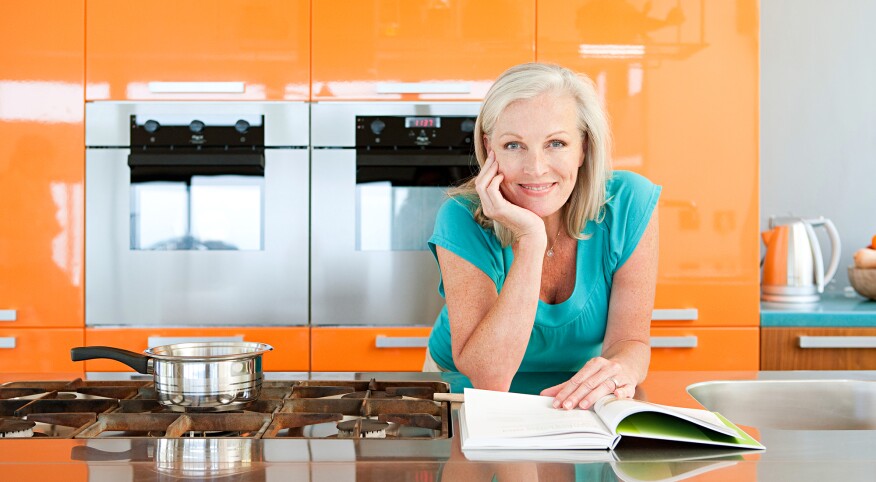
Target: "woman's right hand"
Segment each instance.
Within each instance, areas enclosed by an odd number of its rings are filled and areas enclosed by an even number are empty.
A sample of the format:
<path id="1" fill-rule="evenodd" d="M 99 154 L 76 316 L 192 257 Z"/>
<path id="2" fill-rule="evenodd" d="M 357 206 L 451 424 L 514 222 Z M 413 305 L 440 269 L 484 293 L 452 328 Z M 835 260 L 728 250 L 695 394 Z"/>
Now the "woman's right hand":
<path id="1" fill-rule="evenodd" d="M 486 216 L 500 223 L 513 233 L 515 242 L 524 239 L 542 240 L 546 247 L 547 239 L 544 223 L 538 215 L 526 209 L 507 201 L 501 193 L 500 187 L 505 175 L 499 172 L 499 167 L 495 157 L 495 152 L 490 149 L 486 161 L 476 179 L 475 186 L 480 199 L 483 211 Z"/>

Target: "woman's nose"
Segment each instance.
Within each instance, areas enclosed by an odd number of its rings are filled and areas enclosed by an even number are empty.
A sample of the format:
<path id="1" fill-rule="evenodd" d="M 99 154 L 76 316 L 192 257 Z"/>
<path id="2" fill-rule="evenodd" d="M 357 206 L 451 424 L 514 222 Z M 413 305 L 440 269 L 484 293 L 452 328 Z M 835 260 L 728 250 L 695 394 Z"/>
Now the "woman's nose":
<path id="1" fill-rule="evenodd" d="M 547 171 L 548 163 L 544 152 L 540 151 L 535 151 L 526 158 L 524 165 L 524 173 L 530 175 L 539 176 L 545 174 Z"/>

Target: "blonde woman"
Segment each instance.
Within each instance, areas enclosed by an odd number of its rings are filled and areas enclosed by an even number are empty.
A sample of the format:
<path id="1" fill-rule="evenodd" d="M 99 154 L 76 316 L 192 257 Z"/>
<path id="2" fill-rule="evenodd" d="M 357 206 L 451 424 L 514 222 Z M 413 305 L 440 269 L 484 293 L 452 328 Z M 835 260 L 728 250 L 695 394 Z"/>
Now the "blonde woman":
<path id="1" fill-rule="evenodd" d="M 577 372 L 568 381 L 542 391 L 559 408 L 587 408 L 602 396 L 613 393 L 620 397 L 632 397 L 638 384 L 645 379 L 650 359 L 649 328 L 655 293 L 658 248 L 657 203 L 661 188 L 638 174 L 611 170 L 609 124 L 591 80 L 559 66 L 533 63 L 514 66 L 499 77 L 485 97 L 475 128 L 475 149 L 480 174 L 454 191 L 440 210 L 429 245 L 440 265 L 441 277 L 439 291 L 447 301 L 431 333 L 424 370 L 460 371 L 478 388 L 507 391 L 516 372 L 562 371 Z"/>

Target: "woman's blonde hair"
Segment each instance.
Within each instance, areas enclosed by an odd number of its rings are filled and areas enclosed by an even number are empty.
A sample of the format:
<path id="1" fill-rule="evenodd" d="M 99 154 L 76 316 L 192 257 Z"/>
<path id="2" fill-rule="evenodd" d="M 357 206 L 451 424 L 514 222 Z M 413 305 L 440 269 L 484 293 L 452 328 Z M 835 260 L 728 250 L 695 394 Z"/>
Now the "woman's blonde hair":
<path id="1" fill-rule="evenodd" d="M 479 167 L 483 167 L 487 157 L 483 137 L 491 135 L 498 118 L 508 105 L 516 101 L 533 98 L 545 93 L 553 93 L 572 96 L 576 104 L 578 128 L 582 135 L 585 156 L 584 161 L 578 172 L 576 184 L 563 208 L 564 224 L 568 235 L 577 239 L 587 239 L 582 232 L 588 220 L 600 221 L 606 194 L 606 182 L 612 174 L 610 157 L 611 137 L 607 117 L 591 79 L 561 66 L 541 63 L 526 63 L 512 67 L 500 75 L 487 93 L 479 113 L 474 130 L 475 153 Z M 512 233 L 499 223 L 485 216 L 475 189 L 475 177 L 448 192 L 450 196 L 462 196 L 475 202 L 477 206 L 474 216 L 477 222 L 486 228 L 492 227 L 504 247 L 514 242 Z"/>

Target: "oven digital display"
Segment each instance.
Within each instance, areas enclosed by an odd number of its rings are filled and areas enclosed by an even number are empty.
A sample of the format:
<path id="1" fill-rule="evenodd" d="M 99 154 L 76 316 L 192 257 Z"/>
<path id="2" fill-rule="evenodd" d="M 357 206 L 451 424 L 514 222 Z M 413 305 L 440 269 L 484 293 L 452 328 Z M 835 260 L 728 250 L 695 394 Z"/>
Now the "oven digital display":
<path id="1" fill-rule="evenodd" d="M 405 128 L 440 128 L 440 117 L 405 117 Z"/>

